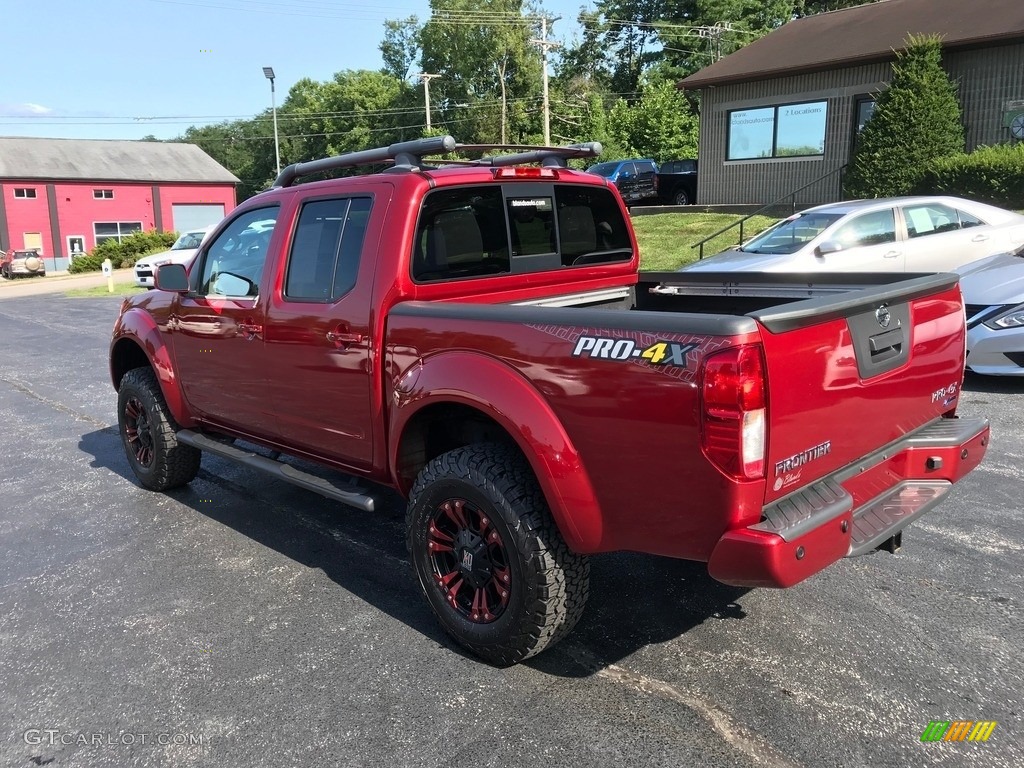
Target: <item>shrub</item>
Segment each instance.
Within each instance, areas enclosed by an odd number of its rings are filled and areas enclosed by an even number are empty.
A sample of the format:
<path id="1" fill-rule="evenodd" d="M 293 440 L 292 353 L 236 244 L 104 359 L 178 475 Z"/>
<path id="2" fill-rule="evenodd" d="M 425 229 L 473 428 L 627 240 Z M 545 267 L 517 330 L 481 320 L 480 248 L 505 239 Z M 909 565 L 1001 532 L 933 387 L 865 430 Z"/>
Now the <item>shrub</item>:
<path id="1" fill-rule="evenodd" d="M 69 272 L 76 273 L 100 270 L 104 260 L 109 258 L 114 268 L 126 268 L 134 266 L 135 262 L 144 256 L 166 250 L 172 245 L 178 236 L 176 232 L 159 232 L 155 231 L 135 232 L 119 240 L 113 239 L 106 240 L 95 247 L 88 255 L 76 256 L 69 267 Z"/>
<path id="2" fill-rule="evenodd" d="M 100 270 L 102 266 L 103 257 L 92 254 L 79 254 L 74 257 L 68 268 L 68 272 L 74 274 Z"/>
<path id="3" fill-rule="evenodd" d="M 1024 209 L 1024 144 L 982 146 L 972 152 L 934 159 L 928 165 L 914 192 L 922 194 L 944 194 L 964 197 L 1016 210 Z"/>
<path id="4" fill-rule="evenodd" d="M 936 158 L 962 153 L 964 149 L 964 132 L 955 86 L 941 66 L 941 43 L 939 37 L 911 36 L 907 39 L 905 50 L 897 52 L 890 86 L 878 95 L 874 112 L 863 130 L 844 182 L 847 197 L 883 197 L 909 194 L 918 183 L 927 164 Z"/>

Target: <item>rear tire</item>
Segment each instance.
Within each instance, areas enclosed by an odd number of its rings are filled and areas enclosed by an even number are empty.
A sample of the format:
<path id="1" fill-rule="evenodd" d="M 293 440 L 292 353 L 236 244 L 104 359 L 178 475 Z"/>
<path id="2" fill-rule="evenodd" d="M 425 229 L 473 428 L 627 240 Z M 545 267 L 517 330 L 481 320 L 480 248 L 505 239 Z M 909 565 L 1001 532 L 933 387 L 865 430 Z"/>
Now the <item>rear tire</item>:
<path id="1" fill-rule="evenodd" d="M 494 665 L 508 666 L 537 654 L 558 642 L 574 628 L 584 609 L 588 593 L 589 559 L 570 551 L 554 523 L 536 479 L 524 457 L 513 447 L 485 443 L 462 447 L 435 458 L 420 473 L 411 492 L 407 513 L 408 543 L 412 564 L 427 600 L 446 632 L 464 647 Z"/>
<path id="2" fill-rule="evenodd" d="M 197 475 L 200 467 L 201 452 L 193 447 L 179 444 L 176 438 L 177 425 L 170 413 L 155 374 L 149 367 L 133 369 L 126 373 L 121 382 L 118 395 L 118 412 L 119 430 L 127 458 L 135 475 L 143 486 L 153 491 L 163 491 L 187 484 Z"/>
<path id="3" fill-rule="evenodd" d="M 683 205 L 688 205 L 690 201 L 687 192 L 684 190 L 678 190 L 673 197 L 673 204 L 682 206 Z"/>

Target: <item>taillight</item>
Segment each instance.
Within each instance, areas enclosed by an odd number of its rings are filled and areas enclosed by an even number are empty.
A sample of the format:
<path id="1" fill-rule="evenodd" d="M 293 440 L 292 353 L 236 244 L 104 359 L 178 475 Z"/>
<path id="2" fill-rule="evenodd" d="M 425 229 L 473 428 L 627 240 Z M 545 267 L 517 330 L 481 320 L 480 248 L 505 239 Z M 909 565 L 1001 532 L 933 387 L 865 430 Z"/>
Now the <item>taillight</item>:
<path id="1" fill-rule="evenodd" d="M 728 349 L 705 358 L 702 369 L 701 397 L 702 421 L 702 446 L 705 454 L 722 471 L 734 477 L 744 479 L 756 479 L 764 477 L 766 446 L 767 408 L 765 367 L 761 347 L 757 345 L 746 345 Z"/>
<path id="2" fill-rule="evenodd" d="M 496 169 L 495 174 L 495 178 L 499 179 L 508 178 L 547 179 L 558 179 L 558 173 L 555 168 L 547 167 L 525 167 L 507 166 Z"/>

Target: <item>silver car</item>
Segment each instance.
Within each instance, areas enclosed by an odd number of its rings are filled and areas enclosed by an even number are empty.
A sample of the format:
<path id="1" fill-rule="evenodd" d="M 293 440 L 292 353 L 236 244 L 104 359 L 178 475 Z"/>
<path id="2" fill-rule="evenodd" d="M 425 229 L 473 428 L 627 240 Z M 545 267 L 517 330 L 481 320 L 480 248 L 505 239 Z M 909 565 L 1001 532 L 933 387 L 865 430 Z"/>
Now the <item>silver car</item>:
<path id="1" fill-rule="evenodd" d="M 1013 253 L 997 255 L 968 265 L 958 271 L 962 276 L 960 284 L 964 299 L 967 321 L 967 367 L 976 373 L 993 375 L 1024 376 L 1024 246 Z"/>
<path id="2" fill-rule="evenodd" d="M 953 270 L 962 265 L 997 253 L 1011 251 L 1024 243 L 1024 216 L 1000 208 L 955 197 L 903 197 L 884 199 L 849 201 L 820 206 L 800 212 L 780 222 L 738 247 L 683 267 L 681 271 L 862 272 L 892 272 L 929 273 Z"/>

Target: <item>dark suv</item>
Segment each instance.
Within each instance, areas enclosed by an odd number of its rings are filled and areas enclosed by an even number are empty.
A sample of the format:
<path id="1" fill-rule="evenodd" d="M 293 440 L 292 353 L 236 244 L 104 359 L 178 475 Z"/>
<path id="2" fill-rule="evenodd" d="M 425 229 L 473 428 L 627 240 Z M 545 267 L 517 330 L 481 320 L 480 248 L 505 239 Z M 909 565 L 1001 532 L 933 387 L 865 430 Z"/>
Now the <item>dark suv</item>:
<path id="1" fill-rule="evenodd" d="M 590 166 L 587 171 L 604 177 L 616 185 L 624 202 L 631 203 L 656 198 L 658 194 L 657 183 L 658 167 L 652 159 L 632 159 L 604 162 Z"/>

